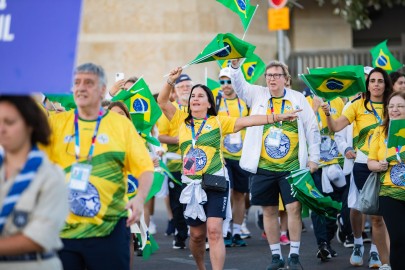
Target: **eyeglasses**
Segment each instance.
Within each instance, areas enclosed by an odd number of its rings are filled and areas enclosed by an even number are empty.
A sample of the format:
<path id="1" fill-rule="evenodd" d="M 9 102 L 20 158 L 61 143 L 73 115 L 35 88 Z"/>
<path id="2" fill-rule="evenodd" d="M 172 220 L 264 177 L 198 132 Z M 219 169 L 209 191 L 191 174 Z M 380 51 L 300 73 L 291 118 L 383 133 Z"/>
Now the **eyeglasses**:
<path id="1" fill-rule="evenodd" d="M 396 105 L 390 105 L 389 104 L 388 109 L 391 110 L 395 108 L 398 108 L 396 109 L 401 110 L 405 108 L 405 105 L 400 105 L 402 104 L 398 105 L 394 106 Z"/>
<path id="2" fill-rule="evenodd" d="M 276 74 L 272 74 L 268 73 L 270 74 L 265 74 L 265 77 L 268 79 L 274 78 L 275 80 L 279 79 L 286 74 L 283 73 L 283 74 L 274 73 Z"/>
<path id="3" fill-rule="evenodd" d="M 225 85 L 226 84 L 231 85 L 231 80 L 219 80 L 219 82 L 221 85 Z"/>

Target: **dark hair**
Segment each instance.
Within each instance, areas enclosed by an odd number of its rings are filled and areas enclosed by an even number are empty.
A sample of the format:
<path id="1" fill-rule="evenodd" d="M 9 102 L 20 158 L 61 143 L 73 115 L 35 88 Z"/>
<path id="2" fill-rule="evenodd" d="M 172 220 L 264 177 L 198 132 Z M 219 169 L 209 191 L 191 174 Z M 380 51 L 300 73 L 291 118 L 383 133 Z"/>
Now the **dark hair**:
<path id="1" fill-rule="evenodd" d="M 188 116 L 185 120 L 185 123 L 189 125 L 192 117 L 190 106 L 190 100 L 194 89 L 198 88 L 198 87 L 203 89 L 206 92 L 208 100 L 211 106 L 208 110 L 207 113 L 208 115 L 213 116 L 217 116 L 217 111 L 216 109 L 214 97 L 211 90 L 206 86 L 202 84 L 197 84 L 193 86 L 191 90 L 190 95 L 188 102 Z"/>
<path id="2" fill-rule="evenodd" d="M 366 80 L 366 91 L 364 101 L 364 105 L 365 109 L 371 113 L 374 112 L 366 106 L 368 102 L 369 104 L 371 95 L 369 89 L 368 90 L 371 75 L 376 72 L 380 73 L 382 74 L 384 79 L 385 87 L 383 95 L 383 109 L 384 107 L 383 113 L 383 117 L 381 118 L 385 119 L 386 115 L 386 112 L 385 107 L 387 106 L 388 102 L 388 98 L 392 92 L 392 87 L 391 80 L 389 76 L 385 70 L 379 67 L 376 67 L 372 70 L 371 70 Z"/>
<path id="3" fill-rule="evenodd" d="M 108 107 L 111 103 L 111 101 L 109 100 L 102 100 L 101 105 L 101 107 Z"/>
<path id="4" fill-rule="evenodd" d="M 405 100 L 405 92 L 401 91 L 397 91 L 399 92 L 393 92 L 388 98 L 387 102 L 387 106 L 385 106 L 384 111 L 386 116 L 383 122 L 382 127 L 383 125 L 383 130 L 385 134 L 386 138 L 388 136 L 388 132 L 389 126 L 390 121 L 388 111 L 388 105 L 391 99 L 396 96 L 400 96 L 401 97 Z"/>
<path id="5" fill-rule="evenodd" d="M 130 77 L 125 81 L 125 84 L 129 82 L 133 83 L 133 84 L 137 82 L 138 81 L 138 77 L 134 76 Z"/>
<path id="6" fill-rule="evenodd" d="M 389 74 L 389 75 L 391 79 L 392 84 L 393 86 L 400 77 L 405 77 L 405 74 L 397 71 L 395 72 L 393 72 Z"/>
<path id="7" fill-rule="evenodd" d="M 113 101 L 115 102 L 111 102 L 108 106 L 108 110 L 112 109 L 113 107 L 117 107 L 121 108 L 124 112 L 127 118 L 131 120 L 131 119 L 128 108 L 127 107 L 123 102 L 119 101 Z"/>
<path id="8" fill-rule="evenodd" d="M 0 95 L 0 103 L 7 102 L 11 104 L 15 107 L 22 117 L 26 125 L 32 128 L 32 132 L 30 140 L 32 145 L 37 145 L 35 144 L 40 143 L 44 145 L 48 145 L 50 141 L 51 130 L 48 121 L 47 117 L 45 113 L 39 106 L 33 98 L 29 96 L 18 96 L 4 95 Z"/>

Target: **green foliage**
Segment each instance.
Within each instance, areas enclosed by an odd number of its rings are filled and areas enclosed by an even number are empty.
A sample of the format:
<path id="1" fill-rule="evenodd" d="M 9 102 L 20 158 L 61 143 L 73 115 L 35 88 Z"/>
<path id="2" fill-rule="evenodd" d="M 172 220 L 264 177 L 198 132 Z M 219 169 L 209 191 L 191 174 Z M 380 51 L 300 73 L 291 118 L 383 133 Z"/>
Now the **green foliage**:
<path id="1" fill-rule="evenodd" d="M 405 0 L 329 0 L 333 6 L 335 6 L 333 13 L 340 16 L 347 21 L 351 25 L 353 29 L 359 30 L 371 27 L 372 22 L 369 16 L 370 9 L 379 10 L 384 6 L 392 8 L 396 5 L 401 5 L 405 6 Z M 321 7 L 327 0 L 316 0 Z"/>

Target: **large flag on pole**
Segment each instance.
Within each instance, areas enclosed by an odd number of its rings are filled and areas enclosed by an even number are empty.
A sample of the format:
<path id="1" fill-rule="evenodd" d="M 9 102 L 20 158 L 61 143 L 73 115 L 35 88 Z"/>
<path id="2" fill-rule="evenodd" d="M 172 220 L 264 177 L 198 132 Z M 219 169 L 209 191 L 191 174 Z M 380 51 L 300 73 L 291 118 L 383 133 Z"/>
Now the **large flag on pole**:
<path id="1" fill-rule="evenodd" d="M 230 33 L 224 34 L 218 34 L 203 50 L 194 60 L 190 62 L 195 64 L 205 62 L 220 60 L 235 59 L 242 58 L 246 58 L 251 56 L 256 47 L 253 45 L 238 38 L 234 35 Z M 208 57 L 207 56 L 218 50 L 222 50 L 215 54 Z M 223 50 L 220 49 L 224 48 Z"/>
<path id="2" fill-rule="evenodd" d="M 405 145 L 405 120 L 403 119 L 400 119 L 396 120 L 390 120 L 389 130 L 388 135 L 388 142 L 387 146 L 388 148 L 392 147 L 396 147 Z"/>
<path id="3" fill-rule="evenodd" d="M 327 100 L 332 100 L 338 97 L 349 97 L 361 92 L 366 92 L 363 66 L 342 66 L 331 68 L 323 68 L 309 69 L 309 74 L 301 74 L 300 77 L 304 82 L 314 93 L 314 94 Z"/>
<path id="4" fill-rule="evenodd" d="M 66 111 L 77 108 L 72 94 L 45 94 L 46 97 L 52 102 L 57 102 L 61 104 L 66 110 Z"/>
<path id="5" fill-rule="evenodd" d="M 244 29 L 245 31 L 248 27 L 250 22 L 255 12 L 255 7 L 250 5 L 250 0 L 217 0 L 217 1 L 234 12 L 240 17 Z"/>
<path id="6" fill-rule="evenodd" d="M 254 84 L 256 81 L 265 71 L 266 66 L 264 62 L 262 61 L 260 57 L 253 53 L 250 57 L 246 58 L 242 64 L 241 67 L 242 72 L 247 82 Z M 231 60 L 218 60 L 217 62 L 221 69 L 227 67 L 231 66 Z"/>
<path id="7" fill-rule="evenodd" d="M 397 70 L 403 66 L 392 54 L 389 50 L 387 46 L 387 39 L 371 49 L 370 51 L 373 59 L 372 62 L 373 67 L 379 67 L 387 71 L 387 73 L 390 73 Z"/>
<path id="8" fill-rule="evenodd" d="M 138 132 L 147 135 L 149 134 L 153 127 L 153 126 L 160 117 L 162 113 L 149 88 L 143 78 L 140 78 L 131 88 L 126 91 L 120 91 L 111 101 L 122 101 L 125 103 L 129 110 L 132 121 L 136 128 Z"/>

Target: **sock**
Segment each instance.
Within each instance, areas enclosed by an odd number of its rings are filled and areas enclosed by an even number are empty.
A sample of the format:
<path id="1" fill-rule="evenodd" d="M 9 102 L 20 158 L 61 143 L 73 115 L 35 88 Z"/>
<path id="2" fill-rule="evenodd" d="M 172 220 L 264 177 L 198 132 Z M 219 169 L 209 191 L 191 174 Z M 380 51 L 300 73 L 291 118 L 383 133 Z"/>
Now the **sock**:
<path id="1" fill-rule="evenodd" d="M 355 244 L 359 245 L 363 245 L 363 238 L 362 237 L 358 238 L 354 237 L 354 244 L 357 245 Z"/>
<path id="2" fill-rule="evenodd" d="M 376 245 L 372 243 L 370 249 L 370 255 L 371 253 L 371 252 L 375 252 L 378 253 L 378 251 Z"/>
<path id="3" fill-rule="evenodd" d="M 276 254 L 280 255 L 280 259 L 282 259 L 283 258 L 281 252 L 281 247 L 280 243 L 276 243 L 278 244 L 273 244 L 269 245 L 272 255 L 276 255 Z"/>
<path id="4" fill-rule="evenodd" d="M 241 224 L 237 224 L 233 223 L 233 235 L 239 234 L 240 236 L 241 232 Z"/>
<path id="5" fill-rule="evenodd" d="M 281 231 L 281 237 L 283 235 L 287 235 L 287 231 Z"/>
<path id="6" fill-rule="evenodd" d="M 290 250 L 289 257 L 292 253 L 296 253 L 295 254 L 299 255 L 300 242 L 296 242 L 292 241 L 290 243 Z"/>

